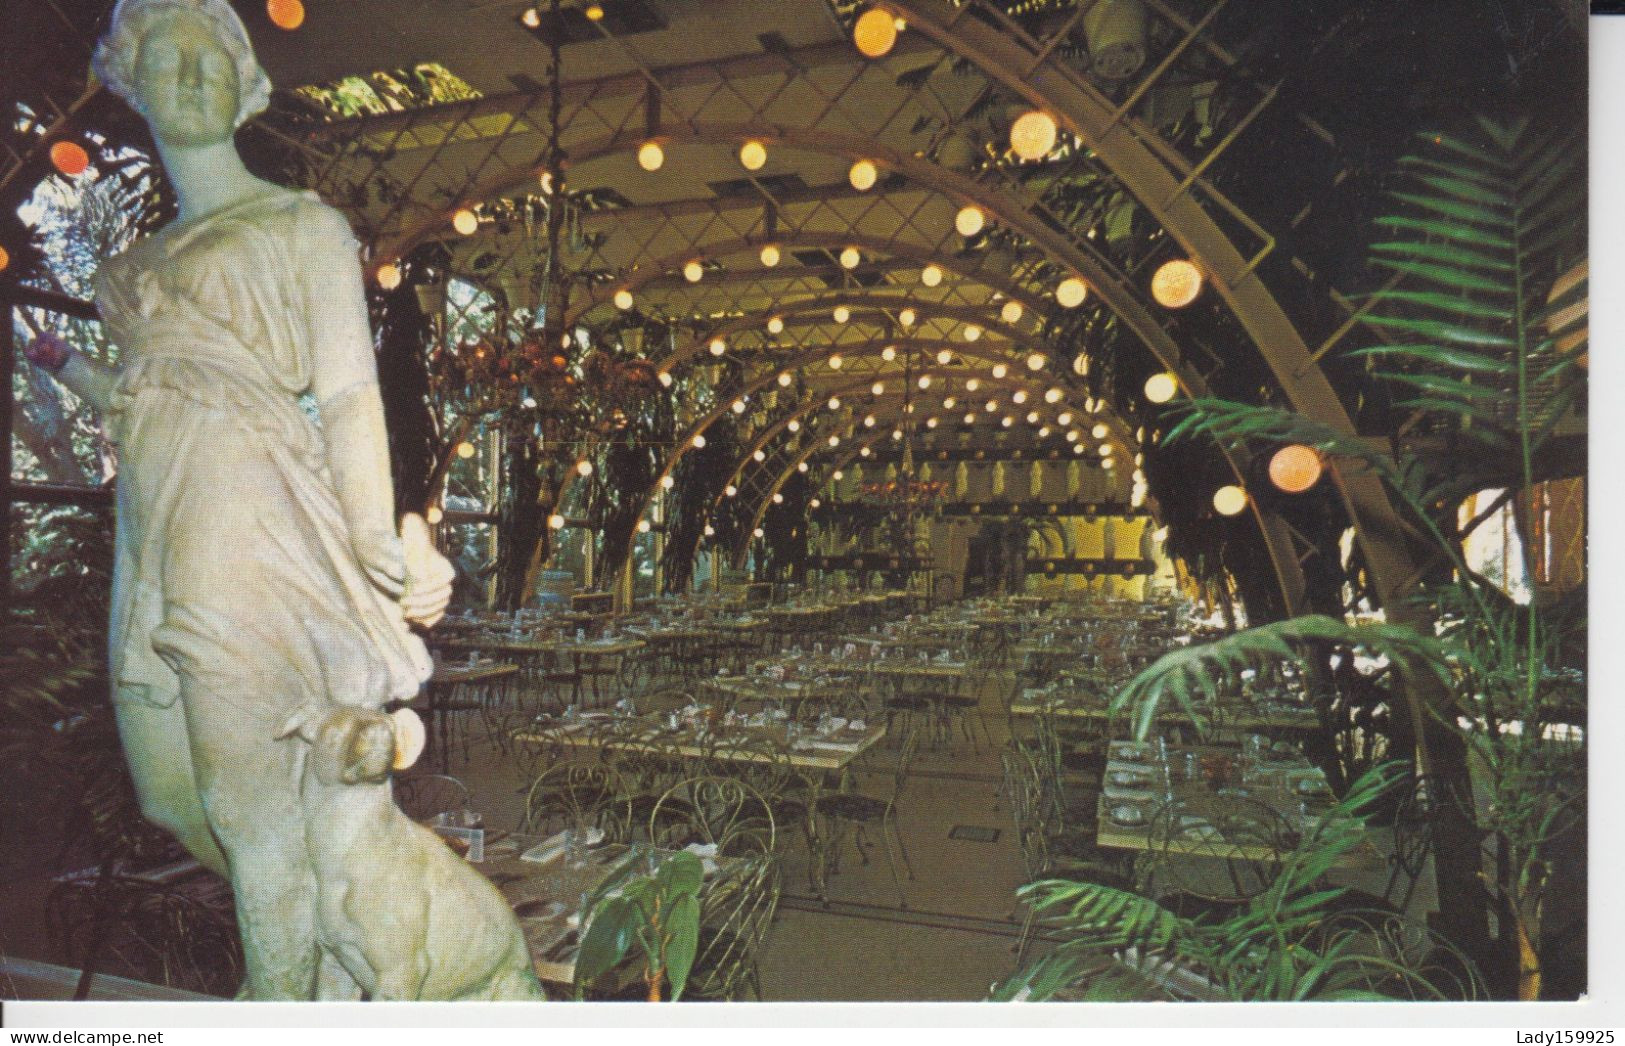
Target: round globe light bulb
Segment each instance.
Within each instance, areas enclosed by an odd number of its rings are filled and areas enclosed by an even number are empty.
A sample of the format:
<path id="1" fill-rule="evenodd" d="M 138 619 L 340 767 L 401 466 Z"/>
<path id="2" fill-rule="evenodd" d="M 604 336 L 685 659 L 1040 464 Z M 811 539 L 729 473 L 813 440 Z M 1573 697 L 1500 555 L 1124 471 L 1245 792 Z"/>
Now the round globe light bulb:
<path id="1" fill-rule="evenodd" d="M 694 283 L 700 282 L 704 274 L 704 269 L 701 262 L 694 260 L 686 263 L 683 269 L 684 278 L 689 282 Z"/>
<path id="2" fill-rule="evenodd" d="M 1034 371 L 1042 370 L 1047 364 L 1047 357 L 1041 353 L 1035 352 L 1028 355 L 1026 359 L 1026 365 L 1029 370 Z"/>
<path id="3" fill-rule="evenodd" d="M 865 159 L 860 159 L 851 165 L 849 172 L 849 181 L 853 188 L 859 191 L 866 191 L 875 185 L 878 177 L 878 170 L 872 161 Z"/>
<path id="4" fill-rule="evenodd" d="M 561 514 L 553 513 L 548 518 L 548 526 L 552 529 L 562 529 L 566 522 L 565 517 Z"/>
<path id="5" fill-rule="evenodd" d="M 719 336 L 710 340 L 708 347 L 710 353 L 715 357 L 719 357 L 725 354 L 727 348 L 725 340 Z"/>
<path id="6" fill-rule="evenodd" d="M 634 305 L 634 297 L 631 291 L 624 288 L 615 291 L 613 300 L 616 307 L 622 310 L 629 310 Z"/>
<path id="7" fill-rule="evenodd" d="M 459 233 L 466 236 L 472 235 L 478 231 L 479 223 L 478 217 L 472 209 L 466 208 L 459 208 L 453 215 L 452 222 L 453 228 Z"/>
<path id="8" fill-rule="evenodd" d="M 928 264 L 922 269 L 920 279 L 922 284 L 927 287 L 936 287 L 941 283 L 943 276 L 943 270 L 935 264 Z"/>
<path id="9" fill-rule="evenodd" d="M 594 467 L 590 461 L 582 460 L 577 463 L 576 467 L 576 471 L 580 476 L 585 477 L 592 475 Z"/>
<path id="10" fill-rule="evenodd" d="M 286 31 L 296 30 L 303 24 L 306 14 L 302 0 L 267 0 L 266 8 L 269 20 L 277 27 Z"/>
<path id="11" fill-rule="evenodd" d="M 1178 384 L 1174 375 L 1164 372 L 1155 374 L 1147 379 L 1144 386 L 1144 393 L 1148 401 L 1154 404 L 1160 404 L 1168 402 L 1177 394 Z"/>
<path id="12" fill-rule="evenodd" d="M 706 437 L 702 434 L 696 434 L 691 441 L 691 446 L 695 449 L 703 449 L 706 445 Z"/>
<path id="13" fill-rule="evenodd" d="M 651 172 L 657 171 L 664 163 L 664 152 L 662 147 L 658 142 L 650 140 L 643 143 L 638 149 L 637 158 L 639 165 L 645 170 Z"/>
<path id="14" fill-rule="evenodd" d="M 850 308 L 844 305 L 834 307 L 832 312 L 832 316 L 835 322 L 844 324 L 849 321 L 851 314 Z"/>
<path id="15" fill-rule="evenodd" d="M 394 290 L 402 283 L 402 274 L 398 264 L 387 262 L 380 265 L 377 269 L 375 275 L 378 285 L 385 290 Z M 4 264 L 0 264 L 0 269 L 4 268 Z"/>
<path id="16" fill-rule="evenodd" d="M 897 40 L 898 28 L 893 16 L 880 8 L 871 8 L 856 19 L 853 30 L 854 44 L 862 54 L 871 59 L 881 58 L 891 51 Z"/>
<path id="17" fill-rule="evenodd" d="M 1058 130 L 1055 120 L 1045 112 L 1035 110 L 1024 113 L 1013 122 L 1010 129 L 1010 143 L 1012 151 L 1022 160 L 1036 160 L 1044 158 L 1055 146 Z"/>
<path id="18" fill-rule="evenodd" d="M 1019 321 L 1024 314 L 1024 306 L 1018 301 L 1011 299 L 1003 303 L 1000 314 L 1003 321 L 1008 324 L 1013 324 Z"/>
<path id="19" fill-rule="evenodd" d="M 781 258 L 781 253 L 779 247 L 773 244 L 767 244 L 762 247 L 759 256 L 760 260 L 764 267 L 775 267 L 779 262 Z"/>
<path id="20" fill-rule="evenodd" d="M 1291 494 L 1300 494 L 1312 488 L 1319 480 L 1323 470 L 1323 463 L 1320 455 L 1314 448 L 1300 444 L 1291 444 L 1280 448 L 1274 453 L 1269 461 L 1268 472 L 1271 481 L 1278 489 Z"/>
<path id="21" fill-rule="evenodd" d="M 1164 307 L 1174 309 L 1186 307 L 1194 302 L 1201 292 L 1202 276 L 1196 265 L 1185 259 L 1175 259 L 1165 263 L 1157 269 L 1152 278 L 1151 289 L 1153 298 Z"/>
<path id="22" fill-rule="evenodd" d="M 456 450 L 458 457 L 465 460 L 470 459 L 476 455 L 476 448 L 473 443 L 465 440 L 458 444 Z"/>
<path id="23" fill-rule="evenodd" d="M 767 151 L 765 145 L 759 140 L 752 139 L 744 142 L 741 146 L 739 153 L 739 160 L 742 166 L 748 170 L 753 171 L 761 169 L 765 164 L 767 157 Z"/>
<path id="24" fill-rule="evenodd" d="M 974 236 L 982 230 L 985 224 L 985 214 L 981 209 L 973 205 L 968 205 L 963 207 L 957 212 L 955 220 L 955 228 L 962 236 L 969 237 Z"/>
<path id="25" fill-rule="evenodd" d="M 847 246 L 840 254 L 839 259 L 840 265 L 844 268 L 850 270 L 855 268 L 861 263 L 861 254 L 856 247 Z"/>
<path id="26" fill-rule="evenodd" d="M 782 333 L 785 328 L 785 322 L 783 318 L 779 316 L 772 316 L 767 323 L 767 328 L 770 333 L 775 334 Z"/>
<path id="27" fill-rule="evenodd" d="M 1074 308 L 1082 304 L 1087 296 L 1087 284 L 1081 279 L 1077 277 L 1068 277 L 1058 284 L 1055 291 L 1056 300 L 1063 308 Z"/>

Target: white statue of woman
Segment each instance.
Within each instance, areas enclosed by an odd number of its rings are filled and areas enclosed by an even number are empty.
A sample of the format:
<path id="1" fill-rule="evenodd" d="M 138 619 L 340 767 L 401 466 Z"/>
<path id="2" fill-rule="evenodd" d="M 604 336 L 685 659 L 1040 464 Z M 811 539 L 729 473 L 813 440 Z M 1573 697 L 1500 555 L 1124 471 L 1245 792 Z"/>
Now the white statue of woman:
<path id="1" fill-rule="evenodd" d="M 371 709 L 416 695 L 432 664 L 406 622 L 433 625 L 449 600 L 452 572 L 416 516 L 395 527 L 385 430 L 356 244 L 344 218 L 308 193 L 290 191 L 251 176 L 234 150 L 233 131 L 267 104 L 270 88 L 241 22 L 224 0 L 120 0 L 95 61 L 104 82 L 147 119 L 180 204 L 177 221 L 104 264 L 98 276 L 98 308 L 121 355 L 119 368 L 106 367 L 46 337 L 26 351 L 102 414 L 119 449 L 116 545 L 110 655 L 118 725 L 145 816 L 173 833 L 203 864 L 231 877 L 247 961 L 247 995 L 257 999 L 310 999 L 315 991 L 318 958 L 313 927 L 314 889 L 299 798 L 300 742 L 275 739 L 279 727 L 301 707 L 352 705 Z M 300 405 L 305 393 L 318 405 L 319 427 Z"/>

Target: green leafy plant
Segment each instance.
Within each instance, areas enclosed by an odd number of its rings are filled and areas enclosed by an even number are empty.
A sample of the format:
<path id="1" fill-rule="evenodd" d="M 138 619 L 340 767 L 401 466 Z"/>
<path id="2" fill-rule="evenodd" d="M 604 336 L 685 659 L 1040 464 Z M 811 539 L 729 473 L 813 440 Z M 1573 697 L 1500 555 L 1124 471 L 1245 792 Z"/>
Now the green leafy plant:
<path id="1" fill-rule="evenodd" d="M 702 860 L 686 851 L 668 855 L 652 874 L 638 871 L 648 866 L 649 854 L 635 848 L 588 899 L 591 915 L 583 937 L 575 969 L 575 993 L 579 1000 L 591 983 L 636 953 L 642 956 L 642 977 L 647 987 L 649 1002 L 661 1001 L 663 982 L 669 983 L 672 1002 L 681 998 L 698 951 L 700 911 L 699 894 L 704 876 Z"/>
<path id="2" fill-rule="evenodd" d="M 1223 919 L 1182 917 L 1141 894 L 1086 881 L 1048 879 L 1030 883 L 1019 890 L 1045 928 L 1063 938 L 1057 946 L 993 990 L 995 1000 L 1014 1001 L 1196 998 L 1211 1001 L 1352 1001 L 1400 998 L 1443 999 L 1470 997 L 1478 992 L 1478 978 L 1467 959 L 1430 939 L 1427 948 L 1400 948 L 1379 919 L 1328 916 L 1328 907 L 1347 890 L 1322 885 L 1327 872 L 1364 842 L 1370 809 L 1406 773 L 1402 763 L 1387 763 L 1362 776 L 1320 822 L 1320 827 L 1284 857 L 1275 880 L 1234 914 Z"/>
<path id="3" fill-rule="evenodd" d="M 1570 131 L 1479 120 L 1472 136 L 1423 135 L 1418 150 L 1400 161 L 1405 184 L 1392 194 L 1399 208 L 1377 222 L 1392 238 L 1373 245 L 1374 264 L 1395 276 L 1371 297 L 1365 320 L 1386 342 L 1352 355 L 1379 363 L 1378 388 L 1399 389 L 1391 408 L 1410 413 L 1401 427 L 1419 437 L 1393 455 L 1285 410 L 1206 399 L 1186 402 L 1168 441 L 1207 435 L 1227 445 L 1303 443 L 1317 448 L 1337 471 L 1370 470 L 1390 489 L 1423 555 L 1411 590 L 1382 625 L 1350 624 L 1327 617 L 1303 617 L 1251 629 L 1205 646 L 1173 651 L 1138 675 L 1115 698 L 1143 735 L 1167 701 L 1191 710 L 1248 666 L 1262 661 L 1363 654 L 1396 677 L 1396 688 L 1418 686 L 1432 698 L 1420 712 L 1472 752 L 1489 799 L 1470 812 L 1479 830 L 1497 836 L 1508 859 L 1498 874 L 1479 873 L 1513 926 L 1519 999 L 1539 998 L 1542 980 L 1538 951 L 1544 886 L 1552 870 L 1550 847 L 1583 824 L 1584 745 L 1562 728 L 1554 692 L 1563 689 L 1560 653 L 1585 626 L 1583 612 L 1531 596 L 1520 606 L 1493 580 L 1471 570 L 1462 553 L 1462 541 L 1504 503 L 1518 507 L 1524 536 L 1531 534 L 1526 506 L 1536 483 L 1553 470 L 1536 466 L 1558 455 L 1585 399 L 1585 336 L 1572 319 L 1583 308 L 1584 210 L 1583 154 Z M 1455 521 L 1464 497 L 1487 488 L 1506 488 L 1510 493 L 1463 525 Z M 1525 577 L 1536 576 L 1529 540 L 1523 541 Z"/>

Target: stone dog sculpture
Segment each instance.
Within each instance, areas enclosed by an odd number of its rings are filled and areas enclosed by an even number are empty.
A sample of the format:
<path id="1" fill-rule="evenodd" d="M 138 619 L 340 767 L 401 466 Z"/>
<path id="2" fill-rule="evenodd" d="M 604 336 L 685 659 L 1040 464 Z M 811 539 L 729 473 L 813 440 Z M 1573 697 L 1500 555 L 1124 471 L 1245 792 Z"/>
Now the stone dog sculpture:
<path id="1" fill-rule="evenodd" d="M 301 785 L 307 747 L 277 731 L 297 709 L 353 707 L 367 711 L 414 698 L 433 667 L 411 624 L 432 627 L 449 601 L 453 572 L 417 515 L 395 522 L 386 433 L 357 245 L 346 219 L 315 196 L 265 182 L 249 173 L 233 144 L 234 131 L 267 104 L 271 87 L 228 0 L 119 0 L 94 61 L 103 83 L 145 118 L 179 204 L 177 220 L 103 263 L 96 278 L 98 308 L 119 355 L 116 366 L 87 357 L 48 336 L 23 351 L 96 410 L 118 448 L 117 507 L 109 656 L 119 731 L 143 814 L 175 836 L 203 865 L 231 879 L 246 962 L 245 997 L 262 1000 L 347 997 L 355 991 L 317 944 L 318 878 L 335 874 L 355 892 L 348 909 L 392 925 L 382 903 L 358 895 L 374 879 L 325 855 L 319 873 L 309 852 Z M 487 935 L 506 949 L 519 933 L 512 914 L 484 904 L 455 940 L 430 934 L 420 945 L 472 950 Z M 536 983 L 512 978 L 491 990 L 534 999 Z M 416 960 L 432 969 L 458 959 L 431 953 Z M 362 864 L 383 859 L 351 847 L 345 859 Z M 377 798 L 355 788 L 332 804 Z M 421 992 L 447 982 L 430 977 Z"/>
<path id="2" fill-rule="evenodd" d="M 318 885 L 317 939 L 373 1000 L 489 1000 L 542 999 L 524 939 L 496 888 L 454 853 L 435 833 L 409 820 L 393 802 L 388 776 L 398 747 L 394 717 L 363 708 L 304 709 L 284 724 L 282 736 L 300 736 L 311 745 L 302 786 L 306 835 Z"/>

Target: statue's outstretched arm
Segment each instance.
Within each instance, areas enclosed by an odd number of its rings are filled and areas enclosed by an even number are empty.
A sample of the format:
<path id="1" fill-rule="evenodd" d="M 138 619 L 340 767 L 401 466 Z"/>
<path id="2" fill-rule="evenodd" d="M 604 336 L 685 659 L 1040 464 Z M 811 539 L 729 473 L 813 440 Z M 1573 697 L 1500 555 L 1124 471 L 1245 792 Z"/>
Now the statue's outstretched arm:
<path id="1" fill-rule="evenodd" d="M 91 405 L 98 414 L 108 413 L 112 390 L 120 375 L 117 368 L 96 360 L 74 349 L 55 334 L 42 333 L 24 348 L 24 355 L 31 362 L 52 372 L 57 380 L 77 396 Z"/>
<path id="2" fill-rule="evenodd" d="M 433 548 L 427 528 L 417 519 L 397 533 L 387 437 L 360 266 L 351 232 L 336 213 L 326 211 L 302 257 L 307 288 L 308 328 L 313 348 L 312 395 L 316 399 L 326 438 L 328 462 L 355 554 L 372 581 L 392 597 L 400 599 L 406 619 L 429 627 L 438 621 L 450 599 L 453 569 Z"/>

